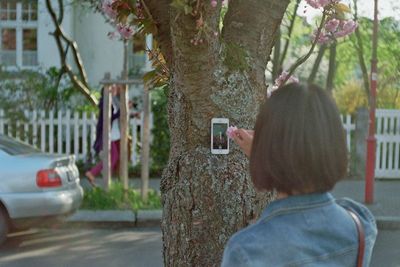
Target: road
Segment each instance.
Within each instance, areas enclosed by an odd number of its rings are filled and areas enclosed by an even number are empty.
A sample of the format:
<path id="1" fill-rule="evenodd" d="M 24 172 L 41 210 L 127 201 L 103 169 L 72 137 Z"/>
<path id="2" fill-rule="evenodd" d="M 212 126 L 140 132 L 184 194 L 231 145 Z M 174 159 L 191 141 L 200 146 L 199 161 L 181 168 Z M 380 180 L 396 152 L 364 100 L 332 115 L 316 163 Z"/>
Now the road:
<path id="1" fill-rule="evenodd" d="M 8 241 L 0 248 L 0 267 L 39 267 L 43 266 L 60 267 L 84 267 L 88 266 L 103 267 L 117 267 L 121 266 L 128 267 L 153 267 L 162 266 L 162 254 L 161 233 L 159 229 L 153 229 L 83 229 L 47 229 L 33 230 L 16 234 L 10 237 Z"/>
<path id="2" fill-rule="evenodd" d="M 142 267 L 155 267 L 162 266 L 162 260 L 161 251 L 162 247 L 160 230 L 158 228 L 146 229 L 47 229 L 33 230 L 16 234 L 10 237 L 6 244 L 0 247 L 0 267 L 34 267 L 41 266 L 64 267 L 84 267 L 88 266 L 105 267 Z M 392 231 L 380 231 L 373 255 L 371 267 L 400 267 L 400 230 Z"/>

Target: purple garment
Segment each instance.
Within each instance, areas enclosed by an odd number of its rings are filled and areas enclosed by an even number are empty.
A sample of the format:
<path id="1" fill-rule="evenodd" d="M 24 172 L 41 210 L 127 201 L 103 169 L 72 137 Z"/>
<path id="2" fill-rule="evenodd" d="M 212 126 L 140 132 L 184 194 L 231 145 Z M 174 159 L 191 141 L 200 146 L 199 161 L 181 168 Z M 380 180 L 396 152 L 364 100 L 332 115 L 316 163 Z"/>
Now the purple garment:
<path id="1" fill-rule="evenodd" d="M 101 96 L 100 100 L 98 104 L 99 111 L 99 115 L 96 127 L 96 139 L 94 143 L 93 147 L 97 155 L 98 154 L 99 154 L 102 149 L 103 133 L 103 112 L 104 92 L 104 87 L 101 92 Z M 116 112 L 114 112 L 114 108 L 112 104 L 111 106 L 111 125 L 114 120 L 119 118 L 120 116 L 120 109 Z"/>
<path id="2" fill-rule="evenodd" d="M 111 170 L 114 171 L 116 170 L 118 165 L 119 159 L 120 153 L 119 155 L 120 148 L 119 150 L 120 145 L 120 141 L 118 140 L 111 142 Z M 101 160 L 100 162 L 95 165 L 91 170 L 90 168 L 90 173 L 94 176 L 99 176 L 103 168 L 103 164 Z"/>

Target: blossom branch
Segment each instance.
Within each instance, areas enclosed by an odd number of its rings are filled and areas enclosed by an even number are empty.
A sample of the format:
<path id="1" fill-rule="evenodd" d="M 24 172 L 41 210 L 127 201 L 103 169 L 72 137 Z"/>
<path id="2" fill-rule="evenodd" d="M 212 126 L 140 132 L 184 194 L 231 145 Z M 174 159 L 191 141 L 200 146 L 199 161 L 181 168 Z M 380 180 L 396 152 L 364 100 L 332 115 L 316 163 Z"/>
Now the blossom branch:
<path id="1" fill-rule="evenodd" d="M 290 68 L 287 75 L 283 81 L 282 82 L 280 86 L 284 85 L 289 79 L 296 69 L 302 64 L 311 56 L 314 51 L 315 47 L 318 42 L 319 38 L 320 38 L 323 27 L 324 27 L 327 15 L 326 12 L 323 12 L 323 15 L 313 41 L 311 46 L 310 49 L 307 54 L 298 59 Z"/>

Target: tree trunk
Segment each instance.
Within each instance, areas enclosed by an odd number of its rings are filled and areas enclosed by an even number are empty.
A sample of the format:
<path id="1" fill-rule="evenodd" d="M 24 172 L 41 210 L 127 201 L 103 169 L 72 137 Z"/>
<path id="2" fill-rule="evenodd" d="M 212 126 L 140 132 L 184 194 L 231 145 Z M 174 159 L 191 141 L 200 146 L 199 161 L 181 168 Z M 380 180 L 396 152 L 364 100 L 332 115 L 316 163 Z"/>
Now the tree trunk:
<path id="1" fill-rule="evenodd" d="M 192 17 L 177 14 L 176 10 L 171 9 L 171 33 L 172 62 L 170 62 L 171 76 L 168 104 L 168 113 L 171 138 L 171 149 L 168 165 L 163 174 L 161 185 L 163 212 L 162 225 L 164 262 L 164 266 L 219 266 L 225 244 L 233 233 L 249 224 L 252 219 L 257 218 L 267 201 L 273 197 L 271 193 L 257 194 L 254 189 L 248 171 L 248 160 L 235 144 L 231 144 L 230 155 L 212 155 L 210 149 L 210 140 L 211 118 L 216 117 L 229 118 L 231 124 L 244 128 L 253 128 L 260 103 L 266 94 L 265 68 L 288 1 L 268 0 L 235 1 L 231 0 L 224 22 L 224 28 L 221 39 L 217 38 L 208 39 L 206 44 L 197 46 L 191 45 L 190 40 L 196 32 Z M 217 30 L 219 23 L 219 10 L 214 10 L 209 6 L 205 6 L 203 10 L 206 14 L 205 19 L 209 27 Z"/>
<path id="2" fill-rule="evenodd" d="M 327 78 L 326 83 L 326 88 L 330 95 L 331 94 L 332 96 L 334 80 L 336 72 L 336 47 L 337 43 L 335 42 L 334 42 L 330 45 L 329 52 L 330 52 L 329 57 L 329 65 Z"/>
<path id="3" fill-rule="evenodd" d="M 280 63 L 281 45 L 281 33 L 279 29 L 278 31 L 274 47 L 272 61 L 273 66 L 272 67 L 272 82 L 274 82 L 278 77 L 282 71 L 282 66 Z"/>
<path id="4" fill-rule="evenodd" d="M 327 44 L 322 44 L 319 49 L 317 57 L 313 65 L 313 67 L 309 77 L 308 80 L 309 83 L 314 83 L 314 81 L 316 77 L 321 62 L 327 46 L 325 45 Z"/>

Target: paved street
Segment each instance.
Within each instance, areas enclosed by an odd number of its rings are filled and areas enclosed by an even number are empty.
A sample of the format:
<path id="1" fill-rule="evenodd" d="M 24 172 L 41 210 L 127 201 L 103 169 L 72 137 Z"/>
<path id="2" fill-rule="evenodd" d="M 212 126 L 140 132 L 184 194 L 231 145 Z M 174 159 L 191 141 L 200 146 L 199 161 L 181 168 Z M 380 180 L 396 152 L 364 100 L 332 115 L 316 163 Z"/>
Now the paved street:
<path id="1" fill-rule="evenodd" d="M 387 230 L 379 230 L 377 241 L 373 253 L 372 258 L 371 267 L 400 267 L 400 230 L 393 231 Z"/>
<path id="2" fill-rule="evenodd" d="M 64 267 L 82 267 L 87 266 L 106 267 L 111 266 L 116 267 L 123 266 L 129 267 L 152 267 L 162 266 L 161 251 L 161 231 L 156 228 L 149 229 L 75 229 L 45 229 L 29 231 L 12 236 L 6 244 L 0 251 L 0 267 L 32 267 L 41 266 Z M 400 267 L 400 230 L 394 231 L 380 231 L 374 252 L 371 267 Z"/>
<path id="3" fill-rule="evenodd" d="M 38 267 L 42 266 L 61 267 L 84 267 L 88 266 L 105 267 L 117 267 L 121 266 L 128 267 L 153 267 L 162 266 L 162 260 L 161 251 L 162 247 L 160 230 L 156 228 L 148 229 L 134 229 L 116 229 L 112 230 L 100 229 L 57 229 L 49 230 L 45 229 L 28 231 L 13 236 L 8 240 L 4 246 L 0 247 L 0 267 Z"/>

